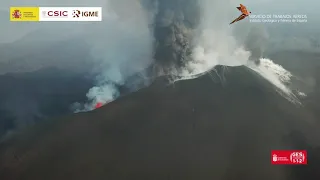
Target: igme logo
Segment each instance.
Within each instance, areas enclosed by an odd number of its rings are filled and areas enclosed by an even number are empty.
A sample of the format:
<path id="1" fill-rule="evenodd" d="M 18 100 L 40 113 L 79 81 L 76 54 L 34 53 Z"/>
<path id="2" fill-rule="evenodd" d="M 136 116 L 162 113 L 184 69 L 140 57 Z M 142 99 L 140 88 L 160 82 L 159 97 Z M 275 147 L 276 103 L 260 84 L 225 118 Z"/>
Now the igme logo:
<path id="1" fill-rule="evenodd" d="M 81 13 L 81 11 L 79 10 L 74 10 L 73 13 L 73 17 L 75 18 L 79 18 Z"/>
<path id="2" fill-rule="evenodd" d="M 99 17 L 99 11 L 85 11 L 77 10 L 73 10 L 73 16 L 74 18 L 85 17 Z"/>

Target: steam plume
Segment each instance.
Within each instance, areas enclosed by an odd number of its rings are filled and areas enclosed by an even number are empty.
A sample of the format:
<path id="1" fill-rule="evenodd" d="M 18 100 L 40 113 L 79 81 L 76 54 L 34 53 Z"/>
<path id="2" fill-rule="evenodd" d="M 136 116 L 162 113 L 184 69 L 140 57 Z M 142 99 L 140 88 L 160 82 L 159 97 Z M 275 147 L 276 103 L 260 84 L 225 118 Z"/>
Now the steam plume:
<path id="1" fill-rule="evenodd" d="M 228 9 L 234 9 L 239 5 L 230 1 L 222 1 L 201 0 L 203 1 L 198 1 L 202 10 L 201 21 L 197 29 L 196 34 L 193 39 L 192 61 L 186 62 L 186 67 L 180 72 L 179 76 L 184 76 L 182 79 L 194 78 L 203 74 L 208 71 L 212 70 L 216 65 L 237 66 L 245 66 L 257 72 L 267 80 L 274 84 L 276 88 L 280 93 L 293 102 L 299 102 L 296 97 L 286 85 L 290 80 L 292 74 L 280 66 L 267 59 L 261 59 L 265 49 L 266 41 L 268 36 L 266 32 L 263 28 L 248 26 L 251 29 L 243 29 L 244 31 L 249 33 L 242 39 L 237 38 L 235 33 L 234 26 L 230 26 L 228 22 L 232 19 L 233 16 Z M 261 64 L 260 58 L 263 63 Z"/>
<path id="2" fill-rule="evenodd" d="M 90 89 L 87 95 L 90 102 L 84 106 L 86 110 L 93 109 L 96 103 L 106 103 L 116 98 L 120 95 L 119 91 L 117 87 L 125 85 L 127 79 L 138 72 L 142 72 L 153 64 L 157 67 L 158 76 L 162 69 L 165 75 L 182 76 L 184 80 L 190 77 L 197 77 L 211 70 L 217 65 L 234 66 L 246 66 L 255 71 L 275 85 L 275 87 L 288 97 L 295 98 L 290 89 L 285 84 L 292 75 L 283 68 L 279 71 L 279 66 L 275 64 L 270 60 L 263 59 L 263 65 L 259 63 L 265 49 L 265 43 L 268 36 L 262 27 L 245 26 L 241 32 L 247 32 L 247 35 L 242 34 L 240 39 L 236 29 L 228 24 L 235 16 L 235 7 L 238 6 L 237 2 L 231 1 L 204 0 L 200 1 L 194 0 L 164 0 L 160 1 L 150 0 L 136 1 L 122 0 L 120 1 L 110 0 L 106 19 L 96 36 L 91 36 L 89 41 L 92 45 L 92 54 L 98 67 L 97 86 Z M 153 31 L 149 28 L 152 23 Z M 153 36 L 156 42 L 153 45 Z"/>
<path id="3" fill-rule="evenodd" d="M 153 39 L 152 32 L 149 28 L 150 22 L 149 14 L 143 8 L 139 1 L 125 0 L 108 0 L 108 6 L 104 12 L 103 22 L 94 25 L 96 31 L 92 34 L 86 36 L 86 40 L 91 46 L 91 54 L 95 65 L 94 72 L 96 75 L 96 86 L 91 88 L 88 92 L 87 95 L 89 102 L 82 107 L 77 104 L 75 106 L 77 110 L 89 110 L 93 109 L 97 103 L 107 103 L 117 98 L 120 94 L 118 87 L 124 85 L 127 79 L 137 73 L 145 70 L 151 64 L 153 59 L 152 55 L 153 43 Z"/>

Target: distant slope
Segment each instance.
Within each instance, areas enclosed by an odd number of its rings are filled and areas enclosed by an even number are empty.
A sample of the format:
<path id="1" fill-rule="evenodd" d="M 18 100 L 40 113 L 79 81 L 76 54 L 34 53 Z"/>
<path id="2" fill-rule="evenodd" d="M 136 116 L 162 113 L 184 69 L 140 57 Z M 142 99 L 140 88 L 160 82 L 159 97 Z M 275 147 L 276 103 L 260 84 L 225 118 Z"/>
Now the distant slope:
<path id="1" fill-rule="evenodd" d="M 149 87 L 121 98 L 101 108 L 91 112 L 77 114 L 63 118 L 49 124 L 43 124 L 33 131 L 23 133 L 0 145 L 0 179 L 17 180 L 68 180 L 72 179 L 83 180 L 167 180 L 171 179 L 176 180 L 281 180 L 320 180 L 320 175 L 317 170 L 320 164 L 318 145 L 320 141 L 319 123 L 316 117 L 305 108 L 296 106 L 288 102 L 274 91 L 272 86 L 253 72 L 243 67 L 230 68 L 226 75 L 227 83 L 212 82 L 212 76 L 206 75 L 197 79 L 178 82 L 169 86 L 164 78 L 158 79 Z M 270 153 L 271 149 L 309 149 L 309 165 L 304 167 L 274 166 L 270 165 Z"/>
<path id="2" fill-rule="evenodd" d="M 85 77 L 85 73 L 76 73 L 71 71 L 67 71 L 56 68 L 45 68 L 37 71 L 26 73 L 13 73 L 4 75 L 0 75 L 0 141 L 5 134 L 10 130 L 22 129 L 31 126 L 36 123 L 45 119 L 64 115 L 72 113 L 70 109 L 70 105 L 75 102 L 83 102 L 87 100 L 85 95 L 89 88 L 93 87 L 93 83 L 91 79 Z"/>

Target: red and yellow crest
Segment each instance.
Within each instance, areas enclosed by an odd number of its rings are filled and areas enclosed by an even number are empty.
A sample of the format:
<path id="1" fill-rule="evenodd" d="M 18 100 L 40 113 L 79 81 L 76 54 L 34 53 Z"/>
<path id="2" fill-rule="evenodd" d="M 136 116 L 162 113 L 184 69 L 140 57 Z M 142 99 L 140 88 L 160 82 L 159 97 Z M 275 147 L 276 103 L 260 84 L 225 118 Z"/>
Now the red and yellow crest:
<path id="1" fill-rule="evenodd" d="M 14 19 L 18 19 L 21 18 L 22 14 L 21 14 L 20 10 L 14 10 L 12 14 L 12 16 Z"/>

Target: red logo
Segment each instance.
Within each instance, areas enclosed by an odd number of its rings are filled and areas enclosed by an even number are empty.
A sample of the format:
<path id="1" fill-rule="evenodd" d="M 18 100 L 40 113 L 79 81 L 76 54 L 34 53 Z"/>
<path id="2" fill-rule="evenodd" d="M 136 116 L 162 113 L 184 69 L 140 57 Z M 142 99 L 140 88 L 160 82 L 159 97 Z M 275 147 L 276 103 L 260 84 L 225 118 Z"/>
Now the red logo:
<path id="1" fill-rule="evenodd" d="M 272 151 L 271 152 L 271 164 L 276 164 L 297 165 L 306 165 L 307 163 L 307 151 L 305 150 L 274 150 Z"/>
<path id="2" fill-rule="evenodd" d="M 18 19 L 21 18 L 22 14 L 21 14 L 20 10 L 14 10 L 12 14 L 12 16 L 14 19 Z"/>

